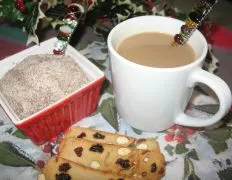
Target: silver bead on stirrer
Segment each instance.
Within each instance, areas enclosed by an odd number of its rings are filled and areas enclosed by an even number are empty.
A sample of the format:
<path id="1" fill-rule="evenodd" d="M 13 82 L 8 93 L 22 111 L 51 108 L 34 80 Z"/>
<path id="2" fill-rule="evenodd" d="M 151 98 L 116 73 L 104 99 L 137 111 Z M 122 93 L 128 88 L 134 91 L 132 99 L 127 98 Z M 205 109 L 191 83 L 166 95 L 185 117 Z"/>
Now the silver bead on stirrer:
<path id="1" fill-rule="evenodd" d="M 189 13 L 188 18 L 185 22 L 185 24 L 181 26 L 181 30 L 180 33 L 175 35 L 174 37 L 174 41 L 172 44 L 172 46 L 179 46 L 185 44 L 191 36 L 195 30 L 199 27 L 201 23 L 207 16 L 212 10 L 213 6 L 217 3 L 217 0 L 201 0 L 193 9 L 193 11 Z"/>
<path id="2" fill-rule="evenodd" d="M 84 7 L 81 5 L 77 3 L 71 3 L 67 8 L 67 14 L 65 18 L 63 19 L 63 23 L 64 23 L 60 28 L 57 36 L 57 40 L 54 47 L 53 52 L 56 55 L 62 55 L 64 54 L 69 42 L 71 37 L 77 26 L 81 18 L 85 12 L 84 11 Z"/>

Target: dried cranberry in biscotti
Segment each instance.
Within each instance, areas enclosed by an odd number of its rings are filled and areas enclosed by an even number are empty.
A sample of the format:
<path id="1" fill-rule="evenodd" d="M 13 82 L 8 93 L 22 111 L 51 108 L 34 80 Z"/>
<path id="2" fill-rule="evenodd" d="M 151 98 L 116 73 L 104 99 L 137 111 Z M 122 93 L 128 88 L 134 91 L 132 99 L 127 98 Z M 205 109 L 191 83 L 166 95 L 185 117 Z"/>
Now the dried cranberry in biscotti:
<path id="1" fill-rule="evenodd" d="M 69 174 L 63 173 L 59 173 L 61 174 L 56 174 L 55 176 L 56 180 L 71 180 L 71 176 Z"/>
<path id="2" fill-rule="evenodd" d="M 86 137 L 86 133 L 82 132 L 81 134 L 77 136 L 77 138 L 81 138 Z"/>
<path id="3" fill-rule="evenodd" d="M 92 145 L 89 150 L 95 152 L 102 153 L 104 150 L 103 146 L 100 144 L 94 144 L 96 145 Z"/>
<path id="4" fill-rule="evenodd" d="M 131 168 L 130 161 L 129 160 L 125 160 L 120 158 L 116 161 L 116 164 L 118 164 L 124 169 L 130 169 Z"/>
<path id="5" fill-rule="evenodd" d="M 101 134 L 97 132 L 92 136 L 96 139 L 104 139 L 105 137 L 106 136 Z"/>
<path id="6" fill-rule="evenodd" d="M 84 147 L 78 147 L 74 149 L 74 151 L 78 157 L 81 157 L 82 156 L 83 148 Z"/>
<path id="7" fill-rule="evenodd" d="M 69 163 L 64 163 L 59 166 L 59 171 L 67 172 L 71 167 Z"/>
<path id="8" fill-rule="evenodd" d="M 151 166 L 151 172 L 154 173 L 156 172 L 157 168 L 156 162 L 155 164 L 154 162 Z"/>

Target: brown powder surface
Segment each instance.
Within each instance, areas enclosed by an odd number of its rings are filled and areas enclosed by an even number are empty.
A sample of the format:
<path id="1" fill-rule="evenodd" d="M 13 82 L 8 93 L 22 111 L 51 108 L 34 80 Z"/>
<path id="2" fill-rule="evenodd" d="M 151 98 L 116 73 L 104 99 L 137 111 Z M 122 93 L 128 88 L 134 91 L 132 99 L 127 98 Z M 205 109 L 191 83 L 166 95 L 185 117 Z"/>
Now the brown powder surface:
<path id="1" fill-rule="evenodd" d="M 26 58 L 5 74 L 0 80 L 0 90 L 1 92 L 7 100 L 9 104 L 21 120 L 52 104 L 58 100 L 72 93 L 85 85 L 89 82 L 86 75 L 80 68 L 78 64 L 69 56 L 60 56 L 48 54 L 41 54 L 37 55 L 31 55 Z"/>

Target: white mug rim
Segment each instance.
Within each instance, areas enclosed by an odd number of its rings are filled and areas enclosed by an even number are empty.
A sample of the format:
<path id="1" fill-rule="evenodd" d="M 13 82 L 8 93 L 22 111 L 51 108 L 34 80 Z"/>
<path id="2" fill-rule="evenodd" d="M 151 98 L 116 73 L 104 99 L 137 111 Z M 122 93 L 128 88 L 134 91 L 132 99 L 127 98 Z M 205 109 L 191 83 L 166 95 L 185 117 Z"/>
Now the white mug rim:
<path id="1" fill-rule="evenodd" d="M 188 64 L 182 66 L 172 67 L 155 67 L 147 66 L 135 63 L 125 58 L 118 53 L 113 46 L 111 40 L 115 32 L 116 31 L 122 27 L 120 26 L 122 26 L 130 21 L 136 21 L 139 19 L 144 19 L 152 18 L 150 19 L 161 18 L 168 19 L 168 20 L 172 19 L 175 21 L 179 21 L 180 23 L 184 23 L 183 21 L 173 18 L 169 17 L 154 15 L 143 15 L 145 16 L 140 16 L 131 18 L 124 21 L 116 25 L 110 32 L 107 38 L 107 41 L 108 47 L 112 54 L 125 63 L 126 63 L 129 65 L 137 67 L 142 69 L 151 70 L 173 71 L 176 71 L 193 67 L 203 62 L 207 54 L 208 50 L 208 44 L 205 38 L 202 33 L 198 30 L 197 30 L 193 33 L 196 33 L 198 37 L 203 44 L 203 48 L 204 48 L 200 56 L 192 62 Z M 145 32 L 147 31 L 142 31 Z"/>

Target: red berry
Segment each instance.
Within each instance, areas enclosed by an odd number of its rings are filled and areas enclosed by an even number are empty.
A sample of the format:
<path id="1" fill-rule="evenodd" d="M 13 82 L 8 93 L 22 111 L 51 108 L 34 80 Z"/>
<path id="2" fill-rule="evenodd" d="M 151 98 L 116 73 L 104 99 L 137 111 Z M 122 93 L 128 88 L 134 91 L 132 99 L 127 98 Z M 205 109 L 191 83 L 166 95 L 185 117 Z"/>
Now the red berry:
<path id="1" fill-rule="evenodd" d="M 20 10 L 20 12 L 24 13 L 26 11 L 26 7 L 25 6 L 21 6 L 19 10 Z"/>
<path id="2" fill-rule="evenodd" d="M 51 151 L 51 145 L 49 144 L 45 144 L 43 148 L 43 152 L 46 153 L 50 153 Z"/>
<path id="3" fill-rule="evenodd" d="M 15 5 L 16 9 L 23 13 L 27 10 L 26 9 L 25 5 L 24 0 L 16 0 L 15 3 Z"/>
<path id="4" fill-rule="evenodd" d="M 164 138 L 167 142 L 170 142 L 174 140 L 174 135 L 169 133 L 165 135 Z"/>
<path id="5" fill-rule="evenodd" d="M 195 129 L 191 128 L 184 128 L 185 131 L 187 135 L 192 135 L 197 131 Z"/>
<path id="6" fill-rule="evenodd" d="M 175 131 L 177 128 L 178 130 L 178 126 L 176 125 L 174 125 L 168 129 Z"/>
<path id="7" fill-rule="evenodd" d="M 24 4 L 24 0 L 16 0 L 16 3 L 20 3 Z"/>
<path id="8" fill-rule="evenodd" d="M 92 0 L 88 0 L 88 2 L 87 2 L 89 6 L 94 3 L 93 2 Z"/>
<path id="9" fill-rule="evenodd" d="M 183 144 L 185 141 L 184 136 L 180 134 L 176 134 L 178 135 L 175 135 L 174 140 L 177 140 L 178 144 Z"/>
<path id="10" fill-rule="evenodd" d="M 37 160 L 36 163 L 37 166 L 42 169 L 43 167 L 44 169 L 45 164 L 46 163 L 42 160 Z"/>

